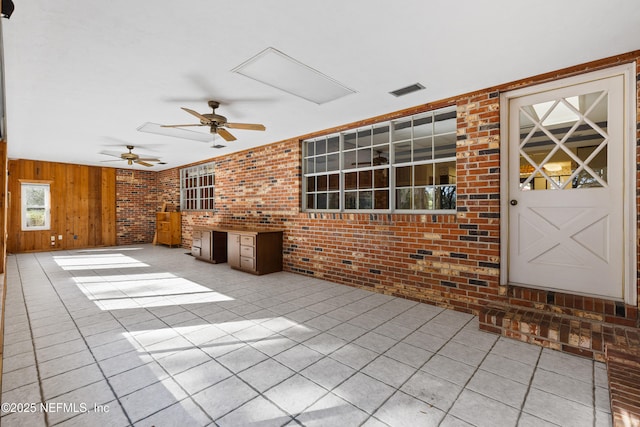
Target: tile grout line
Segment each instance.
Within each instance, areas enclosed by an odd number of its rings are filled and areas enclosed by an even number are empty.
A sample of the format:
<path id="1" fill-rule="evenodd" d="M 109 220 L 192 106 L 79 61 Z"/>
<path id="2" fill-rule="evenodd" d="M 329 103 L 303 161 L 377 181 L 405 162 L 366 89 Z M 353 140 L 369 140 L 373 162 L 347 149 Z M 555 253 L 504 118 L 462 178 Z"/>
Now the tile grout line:
<path id="1" fill-rule="evenodd" d="M 592 384 L 592 394 L 593 416 L 593 427 L 596 427 L 597 414 L 596 397 L 596 390 L 595 369 L 595 364 L 596 363 L 592 362 L 591 366 L 591 370 L 592 378 L 591 376 Z"/>
<path id="2" fill-rule="evenodd" d="M 540 360 L 542 356 L 542 348 L 540 348 L 536 362 L 531 373 L 527 386 L 527 389 L 523 398 L 517 420 L 516 419 L 517 424 L 520 420 L 524 411 L 524 407 L 532 387 L 532 383 L 538 368 Z M 528 414 L 531 415 L 533 414 Z M 543 420 L 546 421 L 548 420 Z"/>
<path id="3" fill-rule="evenodd" d="M 379 358 L 385 354 L 381 353 L 374 358 L 358 369 L 354 369 L 354 373 L 347 377 L 342 381 L 329 390 L 319 398 L 306 407 L 305 410 L 316 403 L 320 400 L 326 396 L 331 393 L 337 388 L 359 373 L 389 386 L 393 388 L 397 391 L 399 391 L 400 387 L 410 379 L 421 368 L 415 368 L 411 365 L 410 367 L 415 369 L 414 373 L 398 387 L 392 386 L 384 382 L 372 377 L 361 371 L 372 363 Z M 311 366 L 317 363 L 321 360 L 328 357 L 337 362 L 343 363 L 339 361 L 329 356 L 347 345 L 352 344 L 370 351 L 373 351 L 354 343 L 358 339 L 367 334 L 374 331 L 373 329 L 367 331 L 347 342 L 347 343 L 315 362 L 308 366 Z M 410 333 L 406 334 L 403 338 L 398 340 L 391 348 L 395 346 L 405 338 L 415 332 L 419 329 L 442 313 L 445 309 L 438 307 L 436 307 L 441 309 L 441 311 L 415 328 Z M 362 422 L 364 423 L 368 421 L 371 417 L 375 418 L 373 414 L 389 399 L 395 394 L 395 390 L 391 395 L 380 404 L 373 412 L 369 413 L 363 410 L 352 403 L 348 401 L 347 402 L 357 408 L 361 410 L 367 414 L 367 418 Z M 404 313 L 412 308 L 412 306 L 397 314 L 391 318 L 382 323 L 384 324 L 388 322 Z M 353 318 L 360 316 L 373 310 L 384 304 L 381 304 L 368 310 L 353 317 Z M 307 377 L 307 379 L 323 388 L 326 388 L 311 379 Z M 301 414 L 297 414 L 293 419 L 300 423 L 296 418 Z M 430 358 L 421 365 L 422 366 L 427 363 Z M 341 323 L 341 324 L 348 323 L 348 320 Z M 403 362 L 393 359 L 400 363 L 404 363 Z M 379 324 L 376 328 L 382 325 L 383 324 Z M 351 368 L 351 366 L 344 364 L 347 366 Z M 343 397 L 337 396 L 341 399 Z M 312 337 L 308 339 L 312 339 Z M 304 344 L 304 342 L 300 344 Z M 381 421 L 377 419 L 377 417 L 376 420 Z"/>
<path id="4" fill-rule="evenodd" d="M 172 379 L 176 384 L 187 396 L 184 398 L 159 409 L 136 421 L 139 422 L 183 401 L 188 399 L 194 403 L 212 422 L 214 422 L 207 412 L 202 408 L 198 402 L 193 399 L 191 393 L 184 389 L 180 383 L 174 379 L 174 376 L 166 370 L 166 369 L 153 354 L 148 351 L 145 345 L 141 343 L 135 335 L 132 335 L 132 337 L 138 344 L 153 360 L 165 373 L 168 377 Z M 128 413 L 120 401 L 120 397 L 118 393 L 117 394 L 111 385 L 109 378 L 104 373 L 97 360 L 96 363 L 99 367 L 104 377 L 119 403 L 128 420 L 130 425 L 134 425 Z M 167 324 L 160 316 L 143 306 L 138 307 L 143 310 L 168 327 L 168 328 L 173 330 L 173 326 Z M 119 324 L 128 332 L 131 333 L 130 328 L 145 322 L 143 321 L 133 324 L 127 326 L 121 322 L 121 318 L 112 315 L 113 319 Z M 122 396 L 123 398 L 140 391 L 148 387 L 162 382 L 163 380 L 157 379 L 159 380 L 136 390 L 134 390 Z M 149 362 L 115 374 L 113 376 L 126 372 L 139 368 L 139 367 L 148 365 L 151 362 Z M 159 344 L 173 338 L 167 338 L 169 339 L 159 341 L 153 344 Z M 190 311 L 185 309 L 182 305 L 177 305 L 185 311 Z M 179 332 L 178 335 L 190 341 L 189 340 L 181 334 Z M 191 367 L 193 368 L 208 362 L 202 362 L 204 363 Z M 137 351 L 135 348 L 129 352 Z M 122 354 L 113 356 L 113 357 L 117 357 Z M 196 314 L 192 313 L 198 317 L 202 318 Z M 194 345 L 194 343 L 189 341 Z M 94 353 L 89 350 L 93 354 Z M 107 358 L 106 360 L 111 358 Z"/>
<path id="5" fill-rule="evenodd" d="M 225 416 L 231 413 L 240 407 L 258 398 L 258 397 L 262 397 L 274 405 L 281 410 L 290 417 L 292 421 L 294 421 L 299 424 L 302 423 L 296 418 L 309 407 L 316 403 L 330 393 L 332 392 L 329 390 L 317 399 L 303 409 L 303 411 L 295 415 L 290 413 L 275 402 L 274 402 L 254 387 L 243 379 L 238 374 L 247 370 L 256 365 L 254 365 L 236 373 L 232 371 L 223 364 L 220 364 L 231 372 L 233 376 L 237 377 L 241 381 L 248 386 L 258 393 L 258 395 L 248 401 L 242 403 L 242 404 L 235 408 L 219 416 L 216 420 L 219 420 Z M 273 357 L 278 356 L 276 355 L 283 353 L 292 348 L 296 347 L 297 345 L 301 345 L 309 349 L 314 350 L 303 344 L 307 341 L 320 334 L 318 334 L 311 337 L 304 341 L 300 342 L 294 340 L 291 340 L 297 342 L 294 346 L 284 350 L 271 356 L 248 344 L 249 345 L 256 350 L 266 355 L 268 359 L 272 359 L 276 362 L 290 369 L 290 368 L 282 363 Z M 306 377 L 297 371 L 293 371 L 294 373 L 268 388 L 265 392 L 283 383 L 296 375 L 300 375 L 303 378 L 312 382 L 317 385 L 326 390 L 326 388 L 317 383 L 311 379 Z M 323 300 L 315 302 L 299 308 L 296 310 L 291 311 L 294 312 L 307 307 L 329 299 L 334 298 L 334 295 L 329 297 Z M 351 340 L 351 341 L 347 342 L 342 346 L 335 350 L 336 351 L 341 348 L 351 343 L 360 337 L 371 331 L 367 331 Z M 321 360 L 325 358 L 329 357 L 329 355 L 323 355 L 323 357 L 307 366 L 303 367 L 305 369 L 317 363 Z M 311 320 L 327 314 L 314 312 L 313 310 L 309 310 L 317 314 L 317 316 L 312 317 L 306 320 Z M 379 304 L 375 307 L 370 308 L 370 309 L 362 313 L 358 314 L 358 316 L 354 316 L 354 318 L 366 313 L 384 304 Z M 349 304 L 354 302 L 359 301 L 365 298 L 369 297 L 369 295 L 362 296 L 363 297 L 349 303 Z M 350 376 L 340 383 L 340 384 L 355 375 L 360 370 L 356 370 L 353 375 Z M 398 313 L 395 317 L 396 317 L 410 309 L 411 307 L 405 309 L 402 313 Z M 272 335 L 282 335 L 280 333 L 272 330 L 275 333 Z M 312 295 L 320 293 L 322 291 L 318 291 L 311 294 Z M 250 328 L 248 327 L 235 332 L 240 332 L 245 329 Z M 349 322 L 341 321 L 341 324 Z M 283 335 L 284 338 L 291 339 Z M 232 353 L 234 350 L 226 354 Z M 285 314 L 280 316 L 287 316 Z M 223 380 L 215 384 L 219 383 L 225 380 Z M 246 316 L 240 316 L 244 318 Z M 233 335 L 233 333 L 227 335 Z M 238 339 L 240 338 L 236 338 L 234 335 L 234 338 Z M 418 328 L 422 326 L 421 324 Z M 342 363 L 337 361 L 335 362 Z M 249 315 L 250 313 L 246 314 Z M 241 341 L 246 342 L 242 340 Z M 212 359 L 215 360 L 215 358 Z M 346 293 L 348 292 L 343 292 Z M 246 319 L 249 320 L 251 319 Z M 340 319 L 335 319 L 338 320 Z M 302 323 L 304 322 L 299 322 Z M 336 337 L 339 338 L 341 337 Z M 334 360 L 336 359 L 331 359 Z M 303 425 L 305 424 L 300 424 Z"/>
<path id="6" fill-rule="evenodd" d="M 96 365 L 114 396 L 127 420 L 129 425 L 133 425 L 133 423 L 115 391 L 112 386 L 95 356 L 85 337 L 63 299 L 61 298 L 57 288 L 53 283 L 48 273 L 38 258 L 35 257 L 36 261 L 47 278 L 51 287 L 56 294 L 62 305 L 76 327 L 81 337 Z M 68 419 L 72 419 L 82 414 L 78 414 Z M 62 421 L 66 422 L 67 420 Z"/>
<path id="7" fill-rule="evenodd" d="M 33 352 L 36 371 L 40 396 L 40 399 L 43 405 L 45 403 L 43 390 L 42 386 L 42 382 L 34 339 L 32 327 L 32 323 L 27 302 L 27 299 L 25 295 L 22 277 L 22 273 L 20 269 L 20 257 L 16 255 L 16 263 L 17 273 L 20 280 L 20 290 L 22 295 L 25 308 L 25 312 L 29 326 L 29 333 L 31 337 L 31 341 Z M 44 415 L 45 425 L 48 427 L 50 424 L 48 418 L 48 412 L 44 410 Z"/>

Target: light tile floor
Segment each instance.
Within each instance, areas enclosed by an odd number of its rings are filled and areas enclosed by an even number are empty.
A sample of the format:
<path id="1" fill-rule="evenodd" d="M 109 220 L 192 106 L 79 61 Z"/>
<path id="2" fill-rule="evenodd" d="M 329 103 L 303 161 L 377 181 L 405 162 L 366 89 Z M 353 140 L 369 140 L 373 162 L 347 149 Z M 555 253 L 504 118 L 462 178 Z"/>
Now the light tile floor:
<path id="1" fill-rule="evenodd" d="M 170 426 L 284 426 L 552 426 L 606 426 L 611 424 L 606 372 L 603 364 L 480 332 L 474 316 L 285 272 L 258 277 L 229 269 L 228 264 L 214 265 L 195 260 L 180 249 L 145 245 L 102 249 L 15 255 L 8 256 L 6 315 L 2 393 L 2 402 L 15 410 L 21 404 L 46 402 L 48 411 L 2 412 L 2 426 Z"/>

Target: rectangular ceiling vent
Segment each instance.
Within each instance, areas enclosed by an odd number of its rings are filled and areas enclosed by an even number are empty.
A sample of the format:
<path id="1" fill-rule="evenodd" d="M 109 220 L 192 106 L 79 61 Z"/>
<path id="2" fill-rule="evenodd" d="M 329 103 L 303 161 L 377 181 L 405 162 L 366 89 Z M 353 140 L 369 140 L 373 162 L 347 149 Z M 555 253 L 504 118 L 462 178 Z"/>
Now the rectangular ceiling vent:
<path id="1" fill-rule="evenodd" d="M 389 93 L 397 97 L 403 96 L 426 88 L 421 83 L 416 83 L 390 92 Z"/>

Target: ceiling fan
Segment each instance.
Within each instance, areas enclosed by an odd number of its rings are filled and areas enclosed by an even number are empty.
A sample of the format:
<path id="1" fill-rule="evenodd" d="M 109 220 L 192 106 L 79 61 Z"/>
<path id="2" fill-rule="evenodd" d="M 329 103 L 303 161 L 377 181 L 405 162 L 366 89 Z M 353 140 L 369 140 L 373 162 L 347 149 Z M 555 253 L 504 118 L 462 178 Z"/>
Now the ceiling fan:
<path id="1" fill-rule="evenodd" d="M 138 155 L 131 152 L 135 147 L 132 145 L 126 145 L 126 147 L 129 151 L 126 153 L 119 153 L 106 151 L 102 151 L 101 154 L 103 154 L 115 157 L 119 157 L 119 160 L 106 160 L 102 162 L 104 162 L 124 160 L 127 161 L 128 165 L 132 165 L 134 163 L 139 164 L 143 166 L 150 167 L 155 166 L 149 162 L 160 162 L 160 159 L 149 157 L 141 157 Z"/>
<path id="2" fill-rule="evenodd" d="M 213 113 L 206 113 L 202 114 L 190 109 L 181 106 L 183 110 L 196 117 L 201 120 L 199 124 L 162 125 L 162 127 L 177 127 L 200 126 L 209 126 L 211 134 L 217 134 L 227 141 L 233 141 L 237 139 L 229 132 L 224 128 L 263 131 L 266 129 L 264 125 L 260 124 L 236 123 L 227 122 L 226 117 L 216 114 L 215 110 L 219 107 L 219 102 L 211 100 L 207 103 L 212 109 Z"/>

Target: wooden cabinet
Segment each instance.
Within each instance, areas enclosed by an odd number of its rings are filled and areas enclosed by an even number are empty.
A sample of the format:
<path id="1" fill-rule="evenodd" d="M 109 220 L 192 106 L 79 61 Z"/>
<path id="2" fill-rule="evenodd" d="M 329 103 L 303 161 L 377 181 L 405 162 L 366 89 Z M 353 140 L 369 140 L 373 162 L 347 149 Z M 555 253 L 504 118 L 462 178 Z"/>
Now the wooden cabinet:
<path id="1" fill-rule="evenodd" d="M 172 246 L 181 244 L 181 216 L 180 212 L 158 212 L 156 215 L 156 243 Z"/>
<path id="2" fill-rule="evenodd" d="M 224 231 L 220 231 L 215 229 L 201 228 L 194 228 L 192 234 L 192 243 L 191 254 L 198 259 L 213 263 L 222 263 L 227 262 L 227 233 Z"/>
<path id="3" fill-rule="evenodd" d="M 246 229 L 248 230 L 227 230 L 227 256 L 229 265 L 233 268 L 259 275 L 266 274 L 282 270 L 282 251 L 283 235 L 282 231 Z"/>

